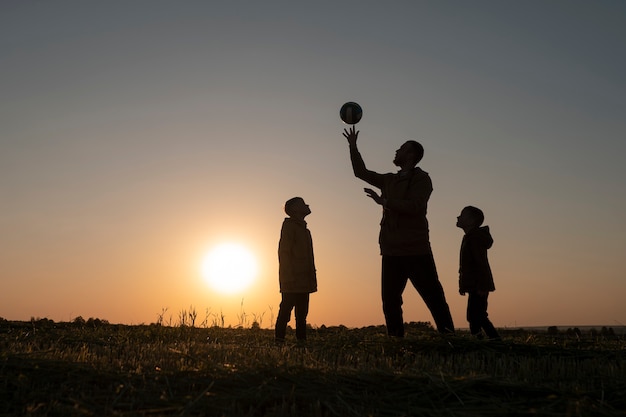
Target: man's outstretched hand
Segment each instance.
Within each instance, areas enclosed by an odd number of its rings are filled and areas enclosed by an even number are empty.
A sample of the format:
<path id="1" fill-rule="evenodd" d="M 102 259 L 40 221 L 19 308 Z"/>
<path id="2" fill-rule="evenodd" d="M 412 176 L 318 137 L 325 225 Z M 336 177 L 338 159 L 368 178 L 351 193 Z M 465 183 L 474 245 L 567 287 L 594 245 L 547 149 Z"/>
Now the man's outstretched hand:
<path id="1" fill-rule="evenodd" d="M 369 197 L 373 199 L 376 203 L 380 205 L 384 205 L 384 199 L 380 196 L 379 196 L 377 192 L 369 188 L 364 188 L 364 190 L 368 196 Z"/>
<path id="2" fill-rule="evenodd" d="M 356 131 L 354 124 L 352 127 L 348 129 L 344 129 L 343 135 L 348 141 L 349 145 L 356 145 L 356 144 L 358 137 L 359 131 Z"/>

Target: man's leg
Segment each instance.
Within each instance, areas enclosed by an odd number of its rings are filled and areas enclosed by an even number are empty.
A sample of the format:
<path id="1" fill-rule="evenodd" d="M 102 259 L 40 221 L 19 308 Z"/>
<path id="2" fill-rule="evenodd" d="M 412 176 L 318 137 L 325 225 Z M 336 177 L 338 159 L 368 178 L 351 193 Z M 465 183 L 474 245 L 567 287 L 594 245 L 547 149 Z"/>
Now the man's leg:
<path id="1" fill-rule="evenodd" d="M 383 310 L 387 328 L 388 336 L 404 337 L 404 330 L 402 306 L 403 302 L 402 298 L 402 294 L 405 288 L 407 280 L 407 276 L 404 270 L 402 261 L 404 257 L 392 256 L 382 256 L 382 280 L 381 285 Z"/>
<path id="2" fill-rule="evenodd" d="M 412 257 L 412 263 L 411 272 L 409 277 L 412 283 L 428 307 L 434 319 L 437 329 L 441 333 L 454 333 L 454 326 L 449 307 L 446 301 L 444 292 L 438 277 L 434 260 L 433 255 L 420 255 Z"/>

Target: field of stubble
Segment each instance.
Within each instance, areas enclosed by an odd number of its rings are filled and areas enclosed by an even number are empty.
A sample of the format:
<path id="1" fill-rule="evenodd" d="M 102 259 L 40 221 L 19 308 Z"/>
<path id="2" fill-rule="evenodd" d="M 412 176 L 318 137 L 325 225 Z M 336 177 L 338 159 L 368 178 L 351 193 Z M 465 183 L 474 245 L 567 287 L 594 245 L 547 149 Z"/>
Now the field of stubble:
<path id="1" fill-rule="evenodd" d="M 502 342 L 477 341 L 464 332 L 443 338 L 424 323 L 409 323 L 404 340 L 389 340 L 382 326 L 351 329 L 340 326 L 310 329 L 307 343 L 275 347 L 272 329 L 144 325 L 135 326 L 115 325 L 98 320 L 58 323 L 44 319 L 27 322 L 0 321 L 0 414 L 10 416 L 403 416 L 626 416 L 626 341 L 623 336 L 602 332 L 501 330 Z"/>

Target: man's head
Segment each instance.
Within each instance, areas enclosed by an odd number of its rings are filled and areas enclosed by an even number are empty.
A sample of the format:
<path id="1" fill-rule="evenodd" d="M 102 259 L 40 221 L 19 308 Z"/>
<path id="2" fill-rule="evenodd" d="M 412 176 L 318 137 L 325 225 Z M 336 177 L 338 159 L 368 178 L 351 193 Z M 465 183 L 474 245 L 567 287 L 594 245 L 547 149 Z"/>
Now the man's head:
<path id="1" fill-rule="evenodd" d="M 401 168 L 411 168 L 416 166 L 421 160 L 424 154 L 424 150 L 421 144 L 414 140 L 409 140 L 402 145 L 396 152 L 395 157 L 393 162 L 397 166 Z"/>
<path id="2" fill-rule="evenodd" d="M 284 208 L 286 214 L 290 217 L 304 219 L 307 215 L 311 213 L 309 206 L 301 197 L 294 197 L 286 201 Z"/>

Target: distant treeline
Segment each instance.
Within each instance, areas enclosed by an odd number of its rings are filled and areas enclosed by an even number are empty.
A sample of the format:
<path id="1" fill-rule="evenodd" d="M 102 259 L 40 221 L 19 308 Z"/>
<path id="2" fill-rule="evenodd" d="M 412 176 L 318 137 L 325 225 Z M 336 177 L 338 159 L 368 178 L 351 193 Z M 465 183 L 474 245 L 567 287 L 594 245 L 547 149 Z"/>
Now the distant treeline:
<path id="1" fill-rule="evenodd" d="M 545 333 L 552 335 L 581 336 L 584 335 L 608 337 L 626 335 L 626 325 L 612 326 L 542 326 L 520 327 L 504 327 L 503 330 L 511 332 L 522 331 Z M 13 321 L 0 317 L 0 325 L 14 324 L 20 326 L 31 324 L 37 324 L 39 327 L 48 325 L 70 325 L 95 327 L 111 325 L 106 319 L 92 318 L 85 319 L 81 316 L 78 316 L 72 320 L 67 322 L 56 322 L 47 318 L 36 318 L 32 317 L 29 321 Z M 411 322 L 406 325 L 410 327 L 431 328 L 431 324 L 427 322 Z M 347 327 L 342 325 L 336 326 L 328 326 L 322 325 L 318 329 L 325 329 L 329 327 L 337 327 L 347 329 Z M 168 327 L 196 327 L 194 325 L 189 326 L 183 323 Z M 152 326 L 160 326 L 164 325 L 160 320 L 159 322 L 150 324 Z M 120 326 L 125 326 L 122 324 L 116 324 Z"/>

